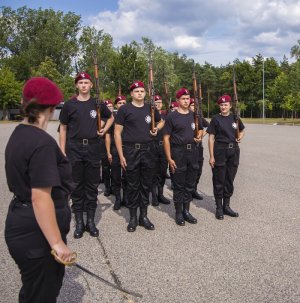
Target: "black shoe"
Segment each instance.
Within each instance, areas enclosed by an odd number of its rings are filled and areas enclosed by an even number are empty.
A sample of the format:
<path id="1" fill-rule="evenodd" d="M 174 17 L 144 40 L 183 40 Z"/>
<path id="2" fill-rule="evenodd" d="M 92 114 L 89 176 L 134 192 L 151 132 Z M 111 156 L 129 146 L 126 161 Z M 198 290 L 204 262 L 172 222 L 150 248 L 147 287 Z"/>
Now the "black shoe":
<path id="1" fill-rule="evenodd" d="M 196 191 L 194 191 L 192 195 L 193 198 L 199 200 L 203 200 L 203 196 Z"/>
<path id="2" fill-rule="evenodd" d="M 158 194 L 157 199 L 159 203 L 164 204 L 170 204 L 170 202 L 165 196 L 164 198 L 163 192 L 163 188 L 159 186 L 158 189 Z"/>
<path id="3" fill-rule="evenodd" d="M 186 203 L 184 203 L 183 206 L 183 216 L 184 220 L 192 224 L 196 224 L 197 223 L 197 219 L 191 215 L 189 211 L 190 207 L 190 202 Z"/>
<path id="4" fill-rule="evenodd" d="M 119 210 L 121 207 L 121 199 L 120 192 L 115 194 L 116 199 L 115 200 L 113 209 L 115 210 Z"/>
<path id="5" fill-rule="evenodd" d="M 150 230 L 154 230 L 155 228 L 154 226 L 147 216 L 147 206 L 142 206 L 144 207 L 140 207 L 140 214 L 139 221 L 139 225 L 144 227 L 145 229 Z"/>
<path id="6" fill-rule="evenodd" d="M 83 212 L 77 212 L 74 214 L 75 218 L 75 224 L 76 222 L 75 228 L 74 235 L 73 235 L 75 239 L 78 239 L 82 237 L 85 230 L 85 228 L 83 218 Z"/>
<path id="7" fill-rule="evenodd" d="M 176 224 L 180 226 L 184 226 L 185 225 L 185 221 L 183 215 L 183 208 L 182 203 L 174 203 L 175 205 L 175 209 L 176 211 L 175 216 L 175 220 Z"/>
<path id="8" fill-rule="evenodd" d="M 95 214 L 95 210 L 88 210 L 87 212 L 87 216 L 86 231 L 93 237 L 98 237 L 99 235 L 99 231 L 96 227 L 94 221 Z"/>
<path id="9" fill-rule="evenodd" d="M 109 196 L 112 194 L 112 189 L 109 187 L 105 187 L 104 196 L 108 197 Z"/>
<path id="10" fill-rule="evenodd" d="M 239 217 L 239 214 L 231 209 L 230 206 L 230 198 L 223 198 L 223 211 L 224 215 L 227 215 L 231 217 Z"/>
<path id="11" fill-rule="evenodd" d="M 216 219 L 221 220 L 225 219 L 224 218 L 223 209 L 222 203 L 222 199 L 217 198 L 215 199 L 216 203 L 216 211 L 215 215 Z"/>
<path id="12" fill-rule="evenodd" d="M 129 208 L 130 216 L 129 225 L 128 223 L 127 230 L 129 232 L 134 232 L 136 230 L 137 224 L 137 208 Z"/>

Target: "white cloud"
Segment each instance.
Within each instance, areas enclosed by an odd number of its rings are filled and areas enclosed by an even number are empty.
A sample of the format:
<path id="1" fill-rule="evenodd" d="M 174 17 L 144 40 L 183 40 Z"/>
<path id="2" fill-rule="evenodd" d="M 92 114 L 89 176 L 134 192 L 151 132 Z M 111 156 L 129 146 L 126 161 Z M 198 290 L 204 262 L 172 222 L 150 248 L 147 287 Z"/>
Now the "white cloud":
<path id="1" fill-rule="evenodd" d="M 129 43 L 133 40 L 140 41 L 142 36 L 148 37 L 156 44 L 170 51 L 178 51 L 194 58 L 201 63 L 207 61 L 215 65 L 225 65 L 237 58 L 242 60 L 254 56 L 259 53 L 280 60 L 284 54 L 288 55 L 291 47 L 295 44 L 300 37 L 300 2 L 296 0 L 273 0 L 269 1 L 261 0 L 212 0 L 208 1 L 192 0 L 188 1 L 178 0 L 119 0 L 118 11 L 111 11 L 101 12 L 90 19 L 90 24 L 112 35 L 116 46 Z"/>

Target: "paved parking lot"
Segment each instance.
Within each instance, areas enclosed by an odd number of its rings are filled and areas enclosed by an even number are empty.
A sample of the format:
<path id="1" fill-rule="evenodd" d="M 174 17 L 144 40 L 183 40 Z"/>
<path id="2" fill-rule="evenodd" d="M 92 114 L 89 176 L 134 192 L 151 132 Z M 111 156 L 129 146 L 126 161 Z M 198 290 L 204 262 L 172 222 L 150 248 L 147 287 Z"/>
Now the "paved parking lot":
<path id="1" fill-rule="evenodd" d="M 155 225 L 155 231 L 147 231 L 139 226 L 135 233 L 127 233 L 126 228 L 129 217 L 127 209 L 113 210 L 113 197 L 104 197 L 102 184 L 99 191 L 99 204 L 96 216 L 97 225 L 100 230 L 99 238 L 93 238 L 86 234 L 79 240 L 72 239 L 73 221 L 68 245 L 78 253 L 78 262 L 104 278 L 125 288 L 142 294 L 143 298 L 139 299 L 125 294 L 102 283 L 73 267 L 67 269 L 63 287 L 58 302 L 62 303 L 93 302 L 155 303 L 204 302 L 215 303 L 272 302 L 277 303 L 300 302 L 300 180 L 300 127 L 295 126 L 263 125 L 246 125 L 246 134 L 241 146 L 241 161 L 235 184 L 235 191 L 231 206 L 241 214 L 239 218 L 226 217 L 222 222 L 214 218 L 214 201 L 212 195 L 211 173 L 208 163 L 207 141 L 205 137 L 205 161 L 201 181 L 198 187 L 204 195 L 204 201 L 193 201 L 191 212 L 198 220 L 198 224 L 179 227 L 174 222 L 174 206 L 163 205 L 157 208 L 149 207 L 149 217 Z M 1 143 L 0 150 L 0 186 L 1 192 L 0 219 L 0 301 L 4 303 L 16 303 L 20 286 L 20 278 L 17 267 L 9 256 L 4 240 L 4 225 L 8 204 L 12 195 L 7 189 L 4 167 L 4 150 L 8 139 L 16 123 L 0 124 Z M 49 131 L 56 139 L 57 122 L 50 122 Z M 168 179 L 165 193 L 168 198 L 172 197 Z"/>

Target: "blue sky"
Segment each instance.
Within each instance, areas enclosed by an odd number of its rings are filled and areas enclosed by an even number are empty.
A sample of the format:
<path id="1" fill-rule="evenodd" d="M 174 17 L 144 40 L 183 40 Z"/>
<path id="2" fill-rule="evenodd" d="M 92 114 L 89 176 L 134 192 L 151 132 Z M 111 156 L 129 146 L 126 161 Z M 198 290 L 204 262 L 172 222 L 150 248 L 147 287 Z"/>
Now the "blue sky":
<path id="1" fill-rule="evenodd" d="M 102 29 L 113 37 L 114 45 L 119 46 L 134 40 L 139 42 L 143 36 L 150 38 L 155 44 L 169 51 L 177 51 L 181 54 L 185 54 L 202 64 L 206 61 L 214 65 L 225 65 L 236 59 L 247 60 L 260 53 L 265 57 L 273 57 L 280 62 L 285 54 L 290 60 L 290 49 L 300 38 L 300 1 L 296 0 L 207 0 L 113 0 L 57 1 L 30 1 L 2 0 L 0 5 L 9 6 L 15 9 L 25 5 L 31 8 L 51 8 L 66 12 L 71 11 L 82 16 L 83 24 Z"/>

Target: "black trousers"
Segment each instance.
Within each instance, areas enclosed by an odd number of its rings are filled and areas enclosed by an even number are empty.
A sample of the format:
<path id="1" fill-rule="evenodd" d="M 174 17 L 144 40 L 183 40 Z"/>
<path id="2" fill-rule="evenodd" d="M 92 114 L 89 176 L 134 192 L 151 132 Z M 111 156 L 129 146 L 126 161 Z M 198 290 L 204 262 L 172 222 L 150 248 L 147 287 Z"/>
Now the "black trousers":
<path id="1" fill-rule="evenodd" d="M 213 176 L 212 178 L 213 184 L 214 197 L 220 199 L 225 198 L 229 198 L 232 196 L 234 189 L 233 183 L 238 169 L 240 153 L 240 149 L 237 145 L 232 148 L 224 147 L 224 144 L 218 144 L 216 141 L 214 145 L 214 150 L 215 164 L 212 170 Z"/>
<path id="2" fill-rule="evenodd" d="M 204 159 L 203 154 L 203 147 L 201 142 L 198 146 L 199 154 L 198 160 L 199 170 L 198 170 L 196 182 L 195 186 L 196 188 L 200 180 L 200 178 L 202 174 L 203 164 Z"/>
<path id="3" fill-rule="evenodd" d="M 126 173 L 127 189 L 126 189 L 128 197 L 128 208 L 136 208 L 141 206 L 145 206 L 149 205 L 149 195 L 153 179 L 155 168 L 155 156 L 154 143 L 152 142 L 144 145 L 139 149 L 138 149 L 131 145 L 123 145 L 123 152 L 127 162 Z"/>
<path id="4" fill-rule="evenodd" d="M 5 239 L 10 253 L 20 270 L 22 285 L 19 295 L 19 303 L 55 303 L 62 285 L 65 269 L 64 265 L 58 263 L 50 253 L 51 249 L 47 241 L 39 227 L 35 217 L 31 203 L 27 204 L 22 204 L 14 199 L 10 204 L 6 220 L 5 229 Z M 62 238 L 66 244 L 66 235 L 69 231 L 71 216 L 67 197 L 63 206 L 56 210 L 56 215 Z"/>
<path id="5" fill-rule="evenodd" d="M 190 149 L 187 148 L 187 145 L 171 145 L 171 154 L 172 158 L 175 162 L 177 167 L 173 176 L 173 185 L 174 183 L 173 197 L 174 203 L 187 203 L 193 200 L 192 195 L 195 189 L 196 180 L 199 169 L 198 156 L 199 158 L 199 147 L 194 143 L 190 145 Z"/>
<path id="6" fill-rule="evenodd" d="M 102 181 L 104 184 L 106 188 L 110 188 L 111 184 L 111 166 L 108 160 L 107 155 L 105 155 L 101 157 L 101 163 L 102 177 Z"/>
<path id="7" fill-rule="evenodd" d="M 155 163 L 156 163 L 155 167 L 155 171 L 153 181 L 153 186 L 156 187 L 156 186 L 163 187 L 165 183 L 168 166 L 168 161 L 167 161 L 163 146 L 162 141 L 158 142 L 156 140 L 154 144 L 155 152 L 155 159 L 156 157 Z"/>
<path id="8" fill-rule="evenodd" d="M 97 206 L 98 188 L 100 181 L 100 160 L 104 153 L 101 153 L 100 144 L 90 144 L 84 145 L 80 143 L 75 143 L 69 142 L 66 150 L 68 158 L 71 162 L 72 166 L 72 175 L 75 188 L 71 195 L 72 203 L 72 212 L 82 212 L 84 209 L 89 210 L 95 210 Z"/>
<path id="9" fill-rule="evenodd" d="M 113 143 L 111 146 L 112 161 L 111 166 L 111 183 L 112 189 L 115 194 L 120 192 L 122 183 L 122 170 L 118 153 L 116 146 Z"/>

